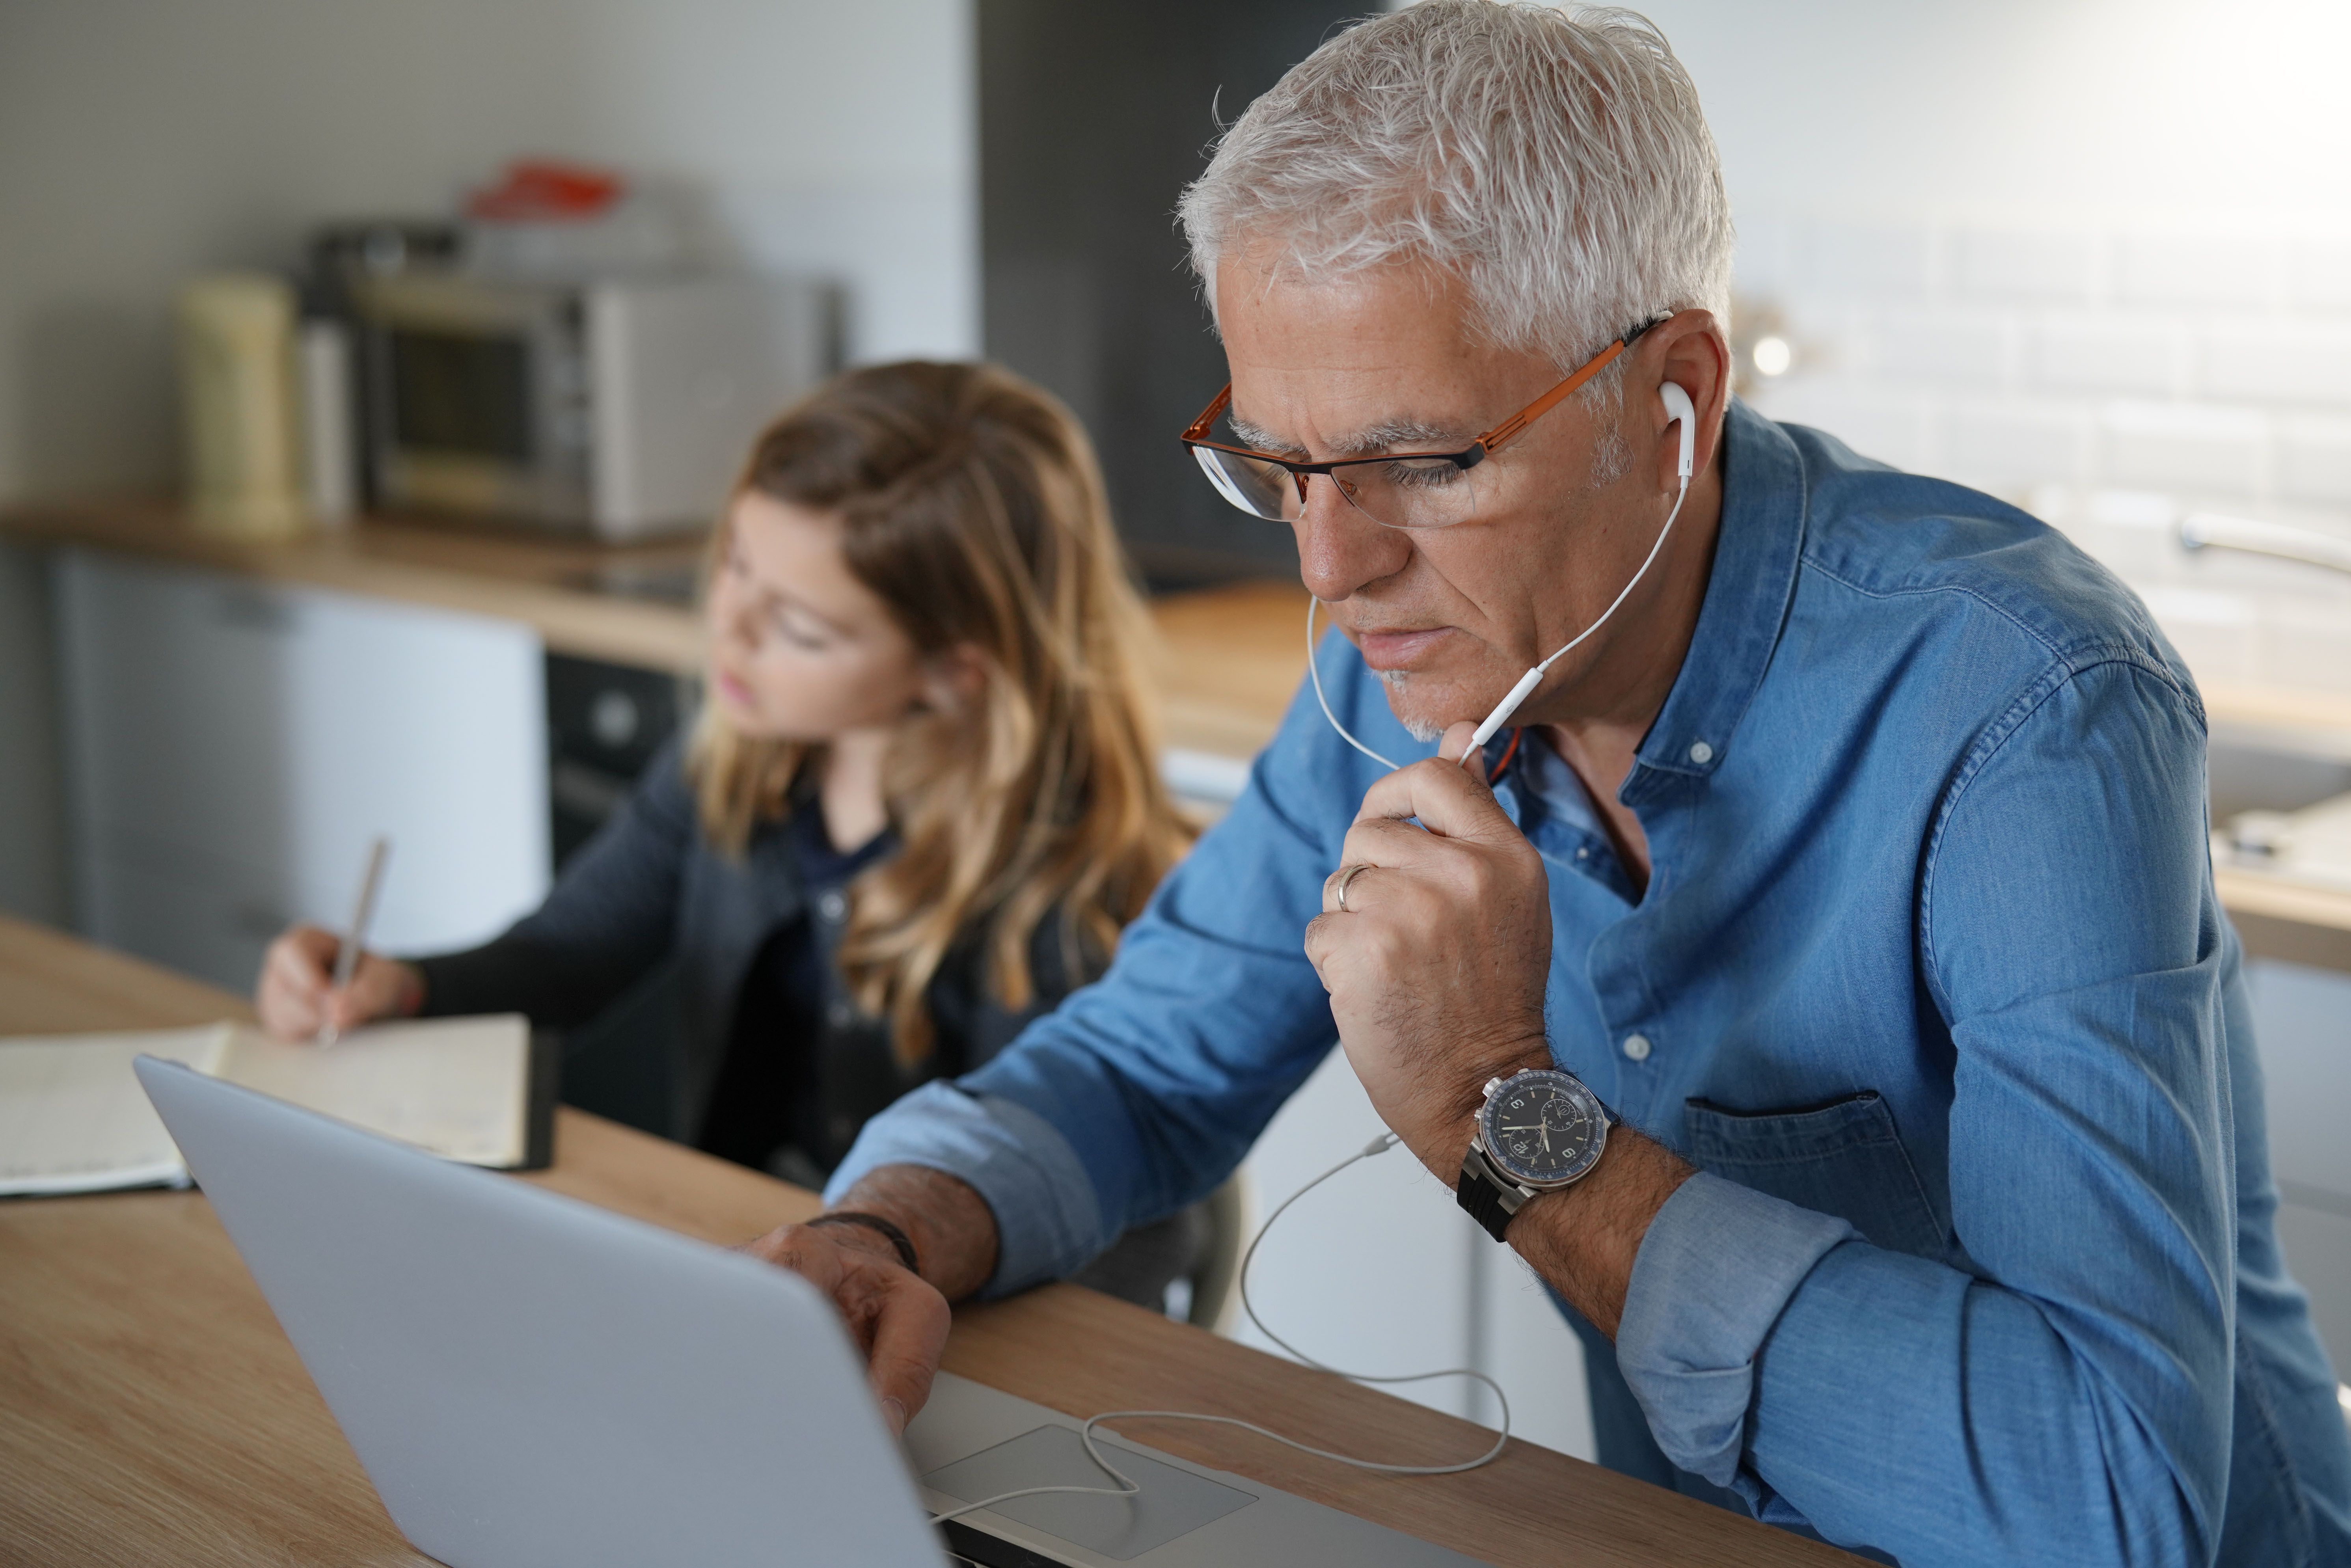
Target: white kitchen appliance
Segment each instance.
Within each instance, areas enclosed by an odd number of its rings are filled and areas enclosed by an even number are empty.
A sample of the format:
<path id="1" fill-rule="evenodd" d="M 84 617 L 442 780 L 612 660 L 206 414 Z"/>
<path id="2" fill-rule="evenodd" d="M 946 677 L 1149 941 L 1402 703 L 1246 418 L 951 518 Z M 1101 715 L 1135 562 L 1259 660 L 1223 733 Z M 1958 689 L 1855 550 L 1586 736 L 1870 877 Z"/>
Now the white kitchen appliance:
<path id="1" fill-rule="evenodd" d="M 697 528 L 711 521 L 760 428 L 829 372 L 832 358 L 830 292 L 813 280 L 733 276 L 617 277 L 587 281 L 518 279 L 452 271 L 403 273 L 355 283 L 369 386 L 367 438 L 381 507 L 507 521 L 621 541 Z"/>

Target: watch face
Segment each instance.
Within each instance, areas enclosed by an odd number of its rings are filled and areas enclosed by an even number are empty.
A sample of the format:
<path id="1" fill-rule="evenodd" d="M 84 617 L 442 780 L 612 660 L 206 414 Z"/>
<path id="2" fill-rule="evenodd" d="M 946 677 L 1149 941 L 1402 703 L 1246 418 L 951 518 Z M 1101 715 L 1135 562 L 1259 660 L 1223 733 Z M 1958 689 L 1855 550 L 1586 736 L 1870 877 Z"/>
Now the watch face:
<path id="1" fill-rule="evenodd" d="M 1604 1116 L 1594 1096 L 1578 1081 L 1565 1072 L 1538 1070 L 1513 1076 L 1496 1090 L 1480 1113 L 1489 1157 L 1510 1177 L 1531 1186 L 1562 1185 L 1583 1176 L 1598 1158 L 1605 1137 Z"/>

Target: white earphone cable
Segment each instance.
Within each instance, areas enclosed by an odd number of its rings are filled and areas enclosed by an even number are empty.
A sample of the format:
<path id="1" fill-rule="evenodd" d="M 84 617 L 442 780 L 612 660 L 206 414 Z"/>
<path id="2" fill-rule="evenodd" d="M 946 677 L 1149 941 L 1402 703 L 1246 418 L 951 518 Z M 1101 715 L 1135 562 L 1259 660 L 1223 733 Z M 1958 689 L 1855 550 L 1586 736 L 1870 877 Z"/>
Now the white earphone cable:
<path id="1" fill-rule="evenodd" d="M 1675 503 L 1643 563 L 1604 612 L 1575 637 L 1530 670 L 1478 727 L 1462 758 L 1463 764 L 1501 727 L 1539 685 L 1555 663 L 1604 626 L 1625 601 L 1656 559 L 1686 499 L 1690 478 L 1686 474 L 1680 476 Z"/>
<path id="2" fill-rule="evenodd" d="M 1307 1194 L 1355 1164 L 1393 1149 L 1400 1139 L 1385 1132 L 1293 1193 L 1269 1215 L 1245 1251 L 1237 1279 L 1241 1302 L 1249 1320 L 1270 1342 L 1305 1365 L 1367 1385 L 1406 1384 L 1449 1376 L 1467 1377 L 1492 1390 L 1503 1415 L 1493 1446 L 1476 1458 L 1448 1465 L 1405 1465 L 1369 1460 L 1321 1449 L 1239 1418 L 1192 1412 L 1140 1409 L 1103 1412 L 1087 1419 L 1079 1431 L 1088 1454 L 1119 1486 L 1043 1485 L 1008 1491 L 933 1515 L 933 1522 L 942 1522 L 1018 1498 L 1052 1493 L 1127 1497 L 1140 1493 L 1142 1486 L 1110 1462 L 1095 1441 L 1095 1428 L 1102 1423 L 1125 1418 L 1175 1419 L 1225 1425 L 1259 1434 L 1301 1452 L 1366 1470 L 1400 1475 L 1450 1475 L 1479 1468 L 1499 1456 L 1509 1441 L 1510 1419 L 1507 1396 L 1497 1380 L 1472 1368 L 1452 1368 L 1410 1375 L 1368 1375 L 1335 1368 L 1305 1354 L 1266 1325 L 1256 1311 L 1249 1291 L 1249 1270 L 1259 1246 L 1282 1215 Z M 1686 392 L 1681 411 L 1667 408 L 1685 423 L 1681 470 L 1676 501 L 1643 563 L 1603 613 L 1580 633 L 1525 674 L 1479 727 L 1462 759 L 1463 763 L 1499 730 L 1558 660 L 1589 638 L 1621 608 L 1658 557 L 1687 497 L 1690 476 L 1689 415 Z M 1320 601 L 1310 594 L 1306 628 L 1309 673 L 1320 706 L 1331 727 L 1354 748 L 1393 771 L 1400 766 L 1360 740 L 1340 723 L 1327 700 L 1316 657 L 1315 619 Z"/>
<path id="3" fill-rule="evenodd" d="M 1310 592 L 1306 628 L 1309 674 L 1320 706 L 1332 727 L 1354 748 L 1393 771 L 1400 766 L 1355 737 L 1335 716 L 1327 700 L 1320 675 L 1315 632 L 1315 619 L 1320 601 Z"/>
<path id="4" fill-rule="evenodd" d="M 1503 1416 L 1493 1446 L 1475 1458 L 1447 1465 L 1407 1465 L 1369 1460 L 1318 1448 L 1258 1425 L 1234 1417 L 1174 1410 L 1125 1410 L 1099 1413 L 1085 1422 L 1079 1433 L 1091 1458 L 1121 1484 L 1116 1488 L 1071 1485 L 1041 1486 L 1008 1491 L 933 1515 L 935 1524 L 1018 1498 L 1050 1494 L 1134 1496 L 1142 1490 L 1139 1484 L 1114 1466 L 1095 1443 L 1095 1428 L 1102 1423 L 1125 1418 L 1176 1419 L 1224 1425 L 1250 1431 L 1307 1454 L 1363 1469 L 1398 1475 L 1438 1475 L 1458 1473 L 1482 1467 L 1499 1456 L 1508 1443 L 1510 1419 L 1507 1396 L 1495 1379 L 1471 1368 L 1453 1368 L 1411 1375 L 1376 1375 L 1339 1370 L 1305 1354 L 1268 1327 L 1257 1312 L 1249 1294 L 1249 1273 L 1259 1247 L 1283 1213 L 1315 1188 L 1361 1161 L 1388 1151 L 1400 1141 L 1394 1133 L 1384 1133 L 1297 1190 L 1266 1218 L 1244 1254 L 1237 1281 L 1242 1305 L 1249 1320 L 1266 1338 L 1305 1365 L 1368 1385 L 1405 1384 L 1448 1376 L 1468 1377 L 1492 1390 Z"/>

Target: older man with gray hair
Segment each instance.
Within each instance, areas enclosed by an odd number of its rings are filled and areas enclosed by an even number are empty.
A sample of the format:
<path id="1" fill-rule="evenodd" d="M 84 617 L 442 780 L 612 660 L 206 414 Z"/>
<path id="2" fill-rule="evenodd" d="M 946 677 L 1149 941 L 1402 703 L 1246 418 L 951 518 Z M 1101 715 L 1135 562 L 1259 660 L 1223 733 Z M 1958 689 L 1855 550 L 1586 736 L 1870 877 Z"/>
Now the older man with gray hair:
<path id="1" fill-rule="evenodd" d="M 1338 629 L 1243 798 L 1161 891 L 1109 971 L 977 1074 L 917 1092 L 872 1124 L 834 1180 L 832 1224 L 780 1230 L 758 1246 L 831 1290 L 869 1348 L 877 1389 L 900 1420 L 925 1396 L 953 1297 L 1007 1292 L 1075 1270 L 1115 1237 L 1216 1187 L 1336 1038 L 1393 1133 L 1549 1285 L 1585 1344 L 1601 1455 L 1611 1466 L 1904 1563 L 2335 1564 L 2351 1559 L 2351 1446 L 2302 1294 L 2283 1270 L 2238 941 L 2215 900 L 2204 838 L 2204 714 L 2188 673 L 2130 592 L 2041 524 L 1980 494 L 1884 468 L 1815 431 L 1771 424 L 1731 399 L 1726 323 L 1732 230 L 1715 151 L 1691 84 L 1659 35 L 1630 14 L 1430 0 L 1336 36 L 1246 111 L 1184 201 L 1183 218 L 1228 350 L 1231 381 L 1184 437 L 1228 500 L 1295 534 L 1305 584 Z"/>

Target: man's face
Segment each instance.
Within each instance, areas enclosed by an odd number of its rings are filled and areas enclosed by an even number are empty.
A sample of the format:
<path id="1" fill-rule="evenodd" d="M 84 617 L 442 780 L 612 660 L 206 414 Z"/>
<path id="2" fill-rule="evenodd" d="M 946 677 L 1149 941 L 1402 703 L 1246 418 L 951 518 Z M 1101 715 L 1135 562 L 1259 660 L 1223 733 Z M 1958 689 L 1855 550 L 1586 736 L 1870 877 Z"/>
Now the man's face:
<path id="1" fill-rule="evenodd" d="M 1671 502 L 1646 462 L 1619 463 L 1620 476 L 1595 486 L 1594 455 L 1618 433 L 1571 397 L 1466 476 L 1478 486 L 1474 517 L 1442 529 L 1383 527 L 1317 476 L 1295 528 L 1304 582 L 1387 684 L 1392 710 L 1414 732 L 1431 737 L 1453 722 L 1481 719 L 1524 672 L 1593 622 L 1641 565 Z M 1465 291 L 1448 273 L 1400 267 L 1315 284 L 1271 281 L 1247 252 L 1219 263 L 1217 303 L 1233 383 L 1232 418 L 1245 440 L 1278 455 L 1322 460 L 1387 451 L 1457 451 L 1554 386 L 1565 371 L 1545 357 L 1483 346 L 1472 334 Z M 1643 609 L 1643 591 L 1600 632 L 1555 668 L 1544 689 L 1553 707 Z M 1651 446 L 1647 421 L 1625 423 L 1638 452 Z"/>

